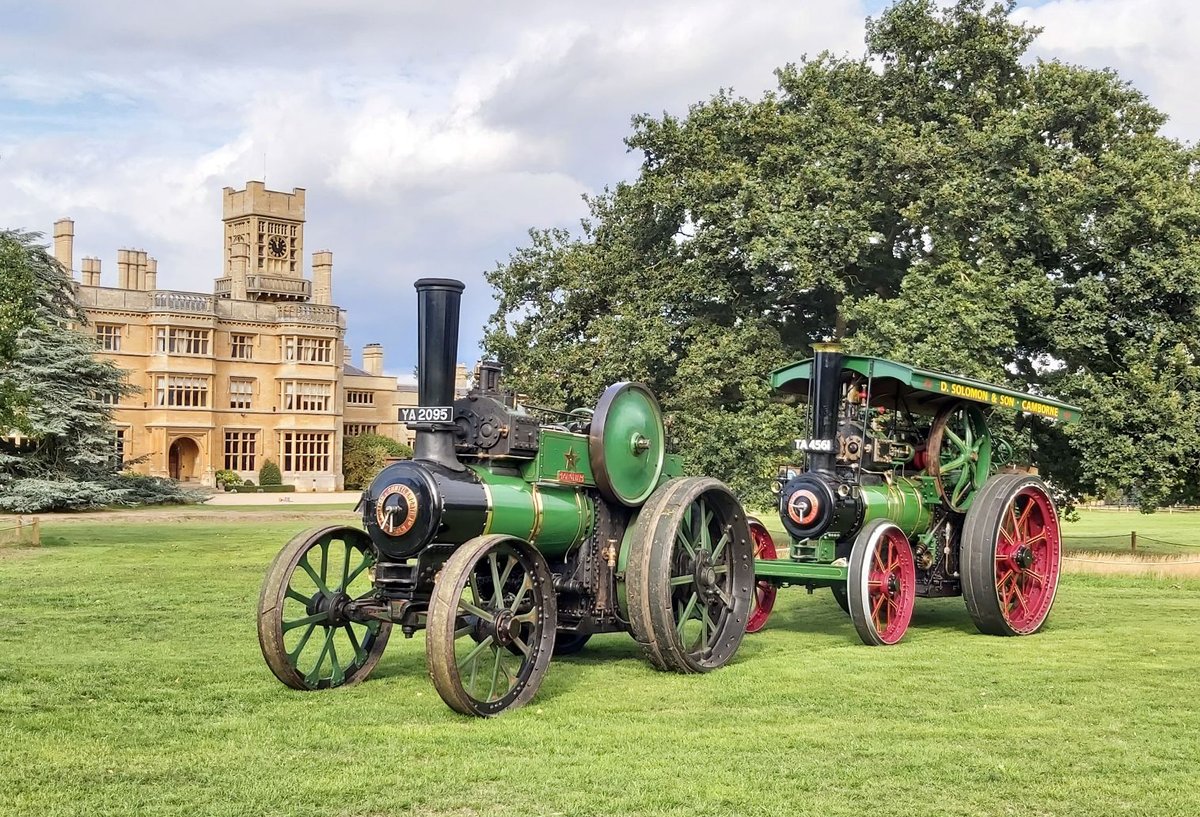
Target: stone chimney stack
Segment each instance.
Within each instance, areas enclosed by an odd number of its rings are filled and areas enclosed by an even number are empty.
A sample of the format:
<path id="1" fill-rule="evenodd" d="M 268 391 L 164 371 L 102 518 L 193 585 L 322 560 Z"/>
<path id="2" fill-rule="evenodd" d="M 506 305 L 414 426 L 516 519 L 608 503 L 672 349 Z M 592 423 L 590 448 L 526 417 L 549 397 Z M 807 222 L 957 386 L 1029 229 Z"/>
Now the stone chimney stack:
<path id="1" fill-rule="evenodd" d="M 371 375 L 380 376 L 383 374 L 383 347 L 378 343 L 371 343 L 364 346 L 362 351 L 363 364 L 362 368 Z"/>
<path id="2" fill-rule="evenodd" d="M 145 273 L 145 290 L 152 291 L 157 289 L 157 260 L 153 258 L 148 258 Z"/>
<path id="3" fill-rule="evenodd" d="M 133 283 L 131 273 L 131 258 L 133 251 L 126 249 L 119 249 L 117 255 L 117 287 L 121 289 L 131 289 Z"/>
<path id="4" fill-rule="evenodd" d="M 333 255 L 331 251 L 323 250 L 313 253 L 312 261 L 313 277 L 312 302 L 316 304 L 323 304 L 328 305 L 332 304 L 332 275 Z"/>
<path id="5" fill-rule="evenodd" d="M 86 286 L 100 286 L 101 261 L 97 258 L 87 257 L 81 258 L 81 266 L 82 284 Z"/>
<path id="6" fill-rule="evenodd" d="M 147 253 L 143 250 L 138 250 L 131 253 L 131 270 L 132 288 L 143 292 L 146 288 Z"/>
<path id="7" fill-rule="evenodd" d="M 73 277 L 73 251 L 74 221 L 68 218 L 64 218 L 54 222 L 54 256 Z"/>
<path id="8" fill-rule="evenodd" d="M 343 365 L 352 365 L 352 353 L 350 345 L 343 343 L 343 352 L 342 361 Z"/>
<path id="9" fill-rule="evenodd" d="M 247 280 L 250 248 L 246 242 L 235 242 L 231 249 L 231 300 L 247 300 Z"/>

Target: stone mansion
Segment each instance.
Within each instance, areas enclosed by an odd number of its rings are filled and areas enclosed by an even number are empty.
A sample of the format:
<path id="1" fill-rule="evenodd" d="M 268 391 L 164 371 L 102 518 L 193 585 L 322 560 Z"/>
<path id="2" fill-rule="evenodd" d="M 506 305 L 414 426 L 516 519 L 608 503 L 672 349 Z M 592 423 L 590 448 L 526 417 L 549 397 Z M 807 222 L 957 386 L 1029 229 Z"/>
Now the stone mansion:
<path id="1" fill-rule="evenodd" d="M 410 432 L 398 422 L 398 407 L 416 404 L 416 391 L 383 374 L 383 347 L 372 343 L 362 349 L 362 367 L 352 365 L 349 347 L 345 346 L 346 313 L 332 302 L 333 255 L 325 250 L 312 253 L 312 280 L 304 276 L 305 190 L 278 193 L 253 180 L 243 190 L 223 189 L 224 265 L 211 294 L 159 289 L 156 261 L 141 250 L 118 249 L 115 283 L 103 281 L 100 258 L 81 258 L 75 293 L 104 355 L 129 372 L 129 379 L 141 392 L 113 401 L 117 452 L 137 471 L 212 486 L 215 472 L 226 468 L 255 481 L 265 459 L 273 460 L 297 491 L 328 491 L 342 489 L 342 437 L 371 431 L 409 443 Z M 65 218 L 54 224 L 54 256 L 74 276 L 74 222 Z M 459 387 L 465 387 L 466 367 L 459 365 Z"/>

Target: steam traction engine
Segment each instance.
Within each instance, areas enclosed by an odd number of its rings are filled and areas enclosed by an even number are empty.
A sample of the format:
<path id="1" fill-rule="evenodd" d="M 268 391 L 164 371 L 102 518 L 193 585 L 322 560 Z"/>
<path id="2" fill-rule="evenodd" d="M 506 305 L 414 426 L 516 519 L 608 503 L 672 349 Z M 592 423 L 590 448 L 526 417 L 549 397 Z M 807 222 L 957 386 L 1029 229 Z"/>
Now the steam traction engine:
<path id="1" fill-rule="evenodd" d="M 362 495 L 363 528 L 332 526 L 300 533 L 281 549 L 268 571 L 259 600 L 258 633 L 264 658 L 277 679 L 294 689 L 324 689 L 362 681 L 378 663 L 395 625 L 408 637 L 425 628 L 428 672 L 447 705 L 464 714 L 490 716 L 527 703 L 537 691 L 552 654 L 575 652 L 596 632 L 629 631 L 656 668 L 684 673 L 704 672 L 724 665 L 735 654 L 745 631 L 754 579 L 751 541 L 746 516 L 730 490 L 716 479 L 680 477 L 679 459 L 667 453 L 663 416 L 652 392 L 638 383 L 619 383 L 607 388 L 595 408 L 563 412 L 520 408 L 498 383 L 499 367 L 483 364 L 476 387 L 465 398 L 453 400 L 461 283 L 451 279 L 418 280 L 418 408 L 401 410 L 416 429 L 415 458 L 388 465 Z"/>
<path id="2" fill-rule="evenodd" d="M 795 442 L 805 465 L 783 467 L 777 481 L 780 519 L 791 540 L 786 559 L 775 560 L 775 544 L 760 522 L 751 524 L 757 552 L 755 605 L 747 628 L 752 632 L 764 626 L 779 585 L 828 586 L 866 644 L 881 645 L 899 642 L 911 620 L 915 598 L 963 595 L 974 623 L 982 633 L 1027 636 L 1042 627 L 1054 600 L 1060 568 L 1060 530 L 1056 506 L 1043 481 L 1033 475 L 999 467 L 1011 457 L 1011 449 L 989 433 L 983 408 L 1025 412 L 1064 422 L 1079 421 L 1079 409 L 1057 401 L 951 375 L 921 370 L 883 359 L 842 354 L 835 344 L 818 344 L 813 358 L 773 372 L 772 387 L 808 400 L 807 435 Z"/>

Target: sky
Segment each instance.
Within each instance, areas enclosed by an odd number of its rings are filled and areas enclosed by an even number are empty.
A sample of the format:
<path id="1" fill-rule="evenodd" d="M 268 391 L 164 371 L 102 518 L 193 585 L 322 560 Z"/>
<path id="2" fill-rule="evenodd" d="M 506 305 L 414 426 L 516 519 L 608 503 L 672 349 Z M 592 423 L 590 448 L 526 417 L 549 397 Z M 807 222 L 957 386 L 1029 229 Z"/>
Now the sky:
<path id="1" fill-rule="evenodd" d="M 561 0 L 514 0 L 505 3 L 338 0 L 208 0 L 203 3 L 120 0 L 97 2 L 0 0 L 0 227 L 50 232 L 56 218 L 75 219 L 75 267 L 85 254 L 103 259 L 103 285 L 115 285 L 118 248 L 142 248 L 159 261 L 159 288 L 210 291 L 222 262 L 221 188 L 263 178 L 272 190 L 307 189 L 306 274 L 315 250 L 334 251 L 333 301 L 348 311 L 348 342 L 356 351 L 369 342 L 384 343 L 386 372 L 407 377 L 415 365 L 415 297 L 411 282 L 428 275 L 466 281 L 459 358 L 473 362 L 494 299 L 483 275 L 525 243 L 529 228 L 577 227 L 585 211 L 583 196 L 636 176 L 640 159 L 623 145 L 635 114 L 681 113 L 724 87 L 751 99 L 774 87 L 774 68 L 824 51 L 860 56 L 865 18 L 883 7 L 879 0 L 729 0 L 565 2 Z M 1192 143 L 1200 134 L 1200 101 L 1190 84 L 1200 72 L 1200 5 L 1180 0 L 1052 0 L 1018 4 L 1017 17 L 1045 29 L 1031 55 L 1117 71 L 1170 116 L 1167 134 Z"/>

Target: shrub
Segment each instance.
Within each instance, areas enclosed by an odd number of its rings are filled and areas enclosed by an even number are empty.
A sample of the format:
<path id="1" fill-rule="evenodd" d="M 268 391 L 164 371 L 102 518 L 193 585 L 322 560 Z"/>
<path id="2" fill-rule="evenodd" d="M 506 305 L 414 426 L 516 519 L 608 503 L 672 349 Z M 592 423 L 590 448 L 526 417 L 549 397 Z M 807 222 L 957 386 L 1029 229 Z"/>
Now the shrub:
<path id="1" fill-rule="evenodd" d="M 282 476 L 279 467 L 272 461 L 268 459 L 264 461 L 259 473 L 259 484 L 263 486 L 282 484 Z"/>
<path id="2" fill-rule="evenodd" d="M 4 484 L 0 499 L 0 511 L 12 513 L 38 513 L 85 510 L 117 505 L 124 506 L 166 504 L 188 504 L 206 501 L 210 496 L 203 492 L 183 489 L 174 480 L 131 473 L 122 473 L 100 480 L 90 481 L 63 479 L 42 479 L 32 478 L 18 479 Z"/>
<path id="3" fill-rule="evenodd" d="M 254 487 L 256 483 L 251 479 L 246 479 L 240 483 L 243 486 Z"/>
<path id="4" fill-rule="evenodd" d="M 377 434 L 363 434 L 344 438 L 343 451 L 343 473 L 345 489 L 358 489 L 365 488 L 384 466 L 389 458 L 413 456 L 411 448 L 388 437 Z"/>
<path id="5" fill-rule="evenodd" d="M 242 484 L 242 479 L 233 471 L 228 469 L 224 469 L 216 472 L 214 477 L 216 485 L 221 488 L 225 488 Z"/>

